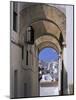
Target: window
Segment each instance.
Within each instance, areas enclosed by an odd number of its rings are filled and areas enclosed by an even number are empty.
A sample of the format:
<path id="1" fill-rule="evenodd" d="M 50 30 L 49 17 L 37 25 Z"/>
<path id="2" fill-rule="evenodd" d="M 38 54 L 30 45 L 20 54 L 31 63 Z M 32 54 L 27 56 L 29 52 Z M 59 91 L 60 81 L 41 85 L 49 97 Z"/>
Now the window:
<path id="1" fill-rule="evenodd" d="M 28 51 L 26 51 L 26 65 L 28 65 Z"/>
<path id="2" fill-rule="evenodd" d="M 13 2 L 13 29 L 16 33 L 17 31 L 17 14 L 18 10 L 16 9 L 18 9 L 18 5 L 17 2 Z"/>
<path id="3" fill-rule="evenodd" d="M 14 72 L 14 97 L 17 98 L 17 88 L 18 82 L 17 84 L 18 80 L 17 79 L 18 75 L 18 71 L 16 69 Z"/>
<path id="4" fill-rule="evenodd" d="M 22 46 L 22 59 L 24 59 L 24 46 Z"/>
<path id="5" fill-rule="evenodd" d="M 27 97 L 27 85 L 28 84 L 24 83 L 24 97 Z"/>
<path id="6" fill-rule="evenodd" d="M 13 15 L 13 30 L 17 32 L 17 14 L 14 10 Z"/>

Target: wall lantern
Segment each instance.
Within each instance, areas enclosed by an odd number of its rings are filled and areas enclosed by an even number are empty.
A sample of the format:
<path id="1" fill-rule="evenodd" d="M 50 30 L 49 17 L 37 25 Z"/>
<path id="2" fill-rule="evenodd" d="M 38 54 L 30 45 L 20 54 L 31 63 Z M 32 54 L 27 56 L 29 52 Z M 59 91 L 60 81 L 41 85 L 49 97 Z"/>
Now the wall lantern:
<path id="1" fill-rule="evenodd" d="M 28 44 L 34 44 L 34 30 L 32 26 L 28 26 L 30 27 L 27 27 L 26 34 L 26 38 L 25 42 Z"/>

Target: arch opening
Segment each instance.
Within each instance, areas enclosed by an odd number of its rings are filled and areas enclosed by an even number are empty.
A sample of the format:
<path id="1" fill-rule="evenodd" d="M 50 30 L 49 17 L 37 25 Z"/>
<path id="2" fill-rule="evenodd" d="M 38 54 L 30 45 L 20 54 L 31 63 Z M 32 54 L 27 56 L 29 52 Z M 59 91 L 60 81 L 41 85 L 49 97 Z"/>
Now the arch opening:
<path id="1" fill-rule="evenodd" d="M 39 88 L 40 92 L 40 96 L 56 95 L 58 95 L 59 94 L 58 89 L 58 70 L 59 66 L 58 68 L 59 64 L 59 54 L 54 48 L 48 47 L 46 47 L 42 49 L 41 50 L 38 55 L 39 61 L 38 67 L 39 69 L 39 86 L 40 90 Z"/>

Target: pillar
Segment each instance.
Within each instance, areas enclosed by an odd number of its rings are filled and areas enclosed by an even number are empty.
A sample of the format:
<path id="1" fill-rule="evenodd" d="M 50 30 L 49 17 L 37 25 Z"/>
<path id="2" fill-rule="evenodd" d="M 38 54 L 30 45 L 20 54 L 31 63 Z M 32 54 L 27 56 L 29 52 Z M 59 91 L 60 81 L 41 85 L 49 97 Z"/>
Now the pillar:
<path id="1" fill-rule="evenodd" d="M 59 64 L 58 73 L 59 71 L 58 78 L 58 83 L 59 91 L 59 95 L 61 95 L 61 76 L 62 64 L 62 56 L 60 52 L 59 55 Z"/>

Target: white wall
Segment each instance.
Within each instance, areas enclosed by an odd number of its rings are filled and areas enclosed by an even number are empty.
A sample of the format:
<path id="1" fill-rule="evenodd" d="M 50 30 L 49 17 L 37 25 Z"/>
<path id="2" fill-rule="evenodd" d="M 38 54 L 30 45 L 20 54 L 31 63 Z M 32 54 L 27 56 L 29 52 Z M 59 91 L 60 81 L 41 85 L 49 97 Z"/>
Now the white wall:
<path id="1" fill-rule="evenodd" d="M 66 44 L 67 52 L 66 50 L 67 54 L 66 52 L 67 56 L 67 68 L 66 68 L 68 72 L 68 83 L 73 83 L 73 6 L 67 6 L 66 9 Z"/>

